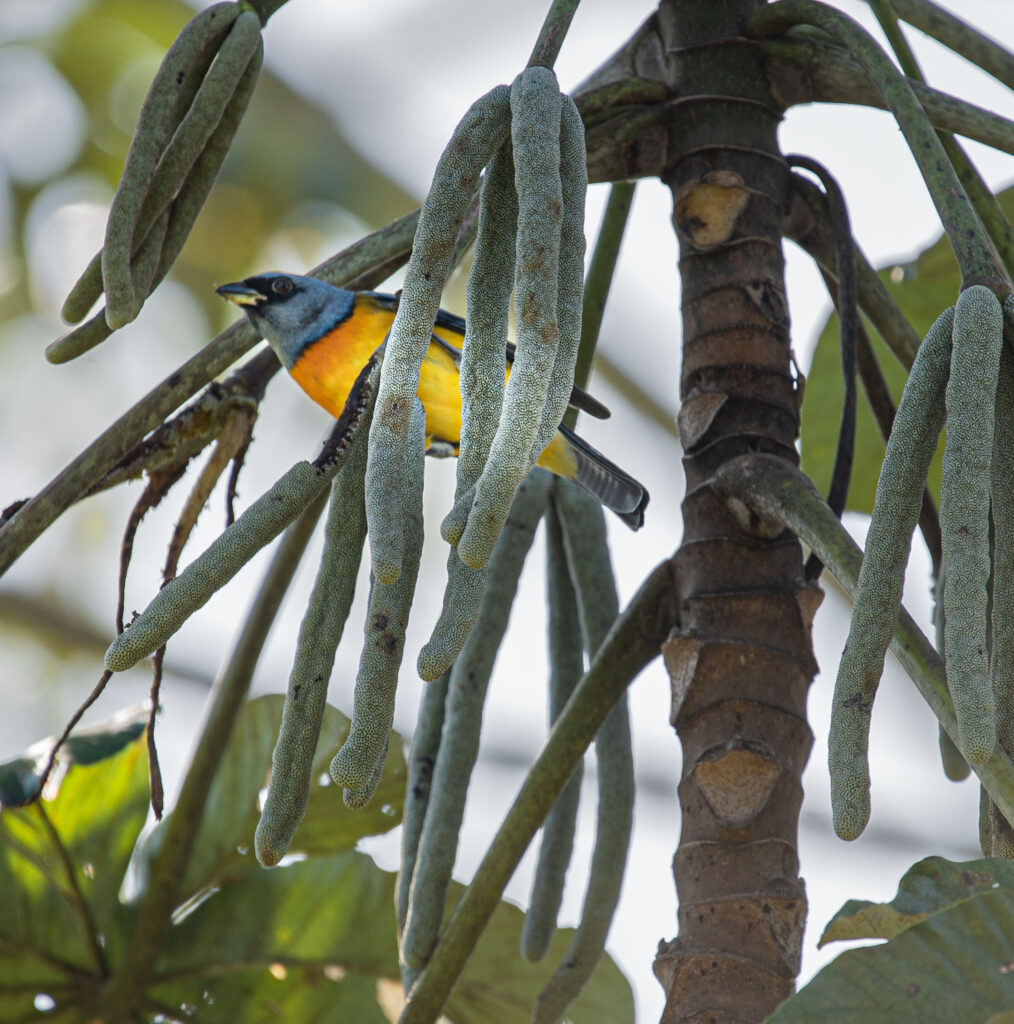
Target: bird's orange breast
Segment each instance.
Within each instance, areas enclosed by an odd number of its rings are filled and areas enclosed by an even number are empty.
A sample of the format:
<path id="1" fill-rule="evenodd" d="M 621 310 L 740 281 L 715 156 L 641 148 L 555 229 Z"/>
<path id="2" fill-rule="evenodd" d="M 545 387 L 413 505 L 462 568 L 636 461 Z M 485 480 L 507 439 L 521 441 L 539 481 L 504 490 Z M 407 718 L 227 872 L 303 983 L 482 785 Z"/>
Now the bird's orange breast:
<path id="1" fill-rule="evenodd" d="M 359 373 L 379 346 L 384 343 L 394 318 L 393 310 L 379 305 L 368 296 L 357 296 L 351 315 L 316 341 L 305 348 L 290 371 L 292 377 L 311 398 L 336 418 L 341 414 L 348 395 Z M 427 447 L 436 441 L 458 446 L 461 430 L 461 402 L 458 366 L 453 356 L 438 345 L 431 343 L 421 366 L 418 394 L 426 412 Z M 562 436 L 558 433 L 539 460 L 540 465 L 562 476 L 572 477 L 576 469 L 575 459 Z M 434 331 L 440 338 L 460 351 L 463 336 L 450 328 L 437 326 Z"/>

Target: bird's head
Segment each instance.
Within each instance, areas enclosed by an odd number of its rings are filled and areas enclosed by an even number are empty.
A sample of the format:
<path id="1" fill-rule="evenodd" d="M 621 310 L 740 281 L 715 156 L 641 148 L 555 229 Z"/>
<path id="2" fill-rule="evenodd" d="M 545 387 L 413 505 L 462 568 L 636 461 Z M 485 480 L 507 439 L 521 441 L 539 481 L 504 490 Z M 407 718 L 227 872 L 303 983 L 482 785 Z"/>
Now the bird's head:
<path id="1" fill-rule="evenodd" d="M 355 293 L 306 276 L 272 272 L 250 277 L 238 282 L 222 285 L 215 290 L 219 295 L 243 309 L 254 328 L 268 341 L 286 368 L 291 370 L 304 350 L 348 316 L 354 303 Z"/>

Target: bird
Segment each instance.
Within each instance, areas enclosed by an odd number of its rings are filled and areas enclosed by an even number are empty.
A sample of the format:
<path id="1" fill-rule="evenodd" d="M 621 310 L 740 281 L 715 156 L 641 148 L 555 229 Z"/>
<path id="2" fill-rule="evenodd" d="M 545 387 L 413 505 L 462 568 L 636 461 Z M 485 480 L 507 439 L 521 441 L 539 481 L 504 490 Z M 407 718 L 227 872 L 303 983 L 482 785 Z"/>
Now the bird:
<path id="1" fill-rule="evenodd" d="M 271 271 L 215 288 L 220 296 L 241 308 L 256 331 L 268 342 L 290 375 L 309 397 L 337 418 L 357 377 L 377 348 L 385 343 L 397 310 L 399 296 L 380 292 L 347 290 L 312 277 Z M 437 315 L 430 344 L 421 366 L 418 395 L 425 409 L 427 455 L 457 456 L 461 429 L 460 362 L 466 320 L 441 309 Z M 537 461 L 540 466 L 584 489 L 634 530 L 641 528 L 649 496 L 645 487 L 562 424 Z M 575 385 L 569 404 L 598 418 L 609 418 L 609 410 Z M 516 348 L 508 343 L 505 355 L 505 373 L 508 377 Z"/>

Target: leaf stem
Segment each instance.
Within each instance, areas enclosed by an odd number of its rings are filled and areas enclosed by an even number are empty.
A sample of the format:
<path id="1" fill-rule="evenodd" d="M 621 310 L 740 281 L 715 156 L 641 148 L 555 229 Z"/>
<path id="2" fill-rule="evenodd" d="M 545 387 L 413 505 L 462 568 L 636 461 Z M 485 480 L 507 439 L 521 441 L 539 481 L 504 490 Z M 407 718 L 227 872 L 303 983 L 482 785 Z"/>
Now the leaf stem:
<path id="1" fill-rule="evenodd" d="M 540 65 L 548 68 L 552 68 L 558 55 L 580 0 L 553 0 L 528 61 L 528 66 Z"/>
<path id="2" fill-rule="evenodd" d="M 585 280 L 582 308 L 582 324 L 580 344 L 575 368 L 574 383 L 583 389 L 587 387 L 592 368 L 605 307 L 612 282 L 637 182 L 619 182 L 612 185 Z M 577 409 L 569 408 L 563 422 L 572 429 L 575 424 L 578 413 Z"/>
<path id="3" fill-rule="evenodd" d="M 937 135 L 960 180 L 966 189 L 970 201 L 992 241 L 1000 258 L 1009 274 L 1014 273 L 1014 231 L 999 202 L 957 140 L 950 133 L 937 129 Z M 926 83 L 921 69 L 899 25 L 891 0 L 868 0 L 905 74 L 914 82 Z"/>
<path id="4" fill-rule="evenodd" d="M 784 97 L 787 105 L 818 102 L 857 104 L 887 110 L 888 105 L 857 63 L 840 47 L 813 40 L 784 36 L 761 41 L 761 49 L 771 57 L 788 62 L 806 77 L 796 83 L 799 91 L 791 91 Z M 964 136 L 1007 153 L 1014 153 L 1014 123 L 991 111 L 911 80 L 910 85 L 930 121 L 936 128 Z"/>
<path id="5" fill-rule="evenodd" d="M 928 0 L 892 0 L 893 6 L 902 19 L 984 70 L 1014 91 L 1014 56 L 1002 46 L 956 16 Z"/>
<path id="6" fill-rule="evenodd" d="M 858 274 L 858 297 L 861 310 L 870 320 L 895 356 L 906 369 L 910 369 L 920 346 L 921 339 L 891 295 L 880 276 L 871 266 L 860 248 L 855 246 L 856 266 Z M 792 175 L 792 188 L 811 209 L 813 216 L 809 223 L 800 224 L 797 219 L 790 219 L 785 228 L 786 235 L 812 256 L 817 263 L 837 280 L 835 249 L 827 221 L 822 194 L 812 183 L 798 175 Z"/>
<path id="7" fill-rule="evenodd" d="M 80 923 L 93 965 L 94 974 L 101 978 L 109 977 L 109 967 L 103 950 L 98 940 L 97 932 L 89 911 L 88 904 L 81 891 L 75 872 L 74 865 L 69 854 L 42 803 L 35 804 L 35 811 L 56 853 L 69 887 L 73 911 Z"/>

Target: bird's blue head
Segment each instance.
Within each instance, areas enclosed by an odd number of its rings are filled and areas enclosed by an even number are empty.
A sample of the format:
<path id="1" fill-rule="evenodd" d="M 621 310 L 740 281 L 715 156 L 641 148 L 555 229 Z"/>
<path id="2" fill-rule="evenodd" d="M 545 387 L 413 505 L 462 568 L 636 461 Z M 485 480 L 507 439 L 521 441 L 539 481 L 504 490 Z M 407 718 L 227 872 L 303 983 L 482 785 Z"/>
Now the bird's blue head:
<path id="1" fill-rule="evenodd" d="M 351 314 L 356 293 L 307 276 L 271 272 L 247 278 L 242 281 L 220 286 L 216 290 L 219 295 L 242 308 L 254 328 L 268 341 L 285 367 L 291 370 L 305 349 Z"/>

